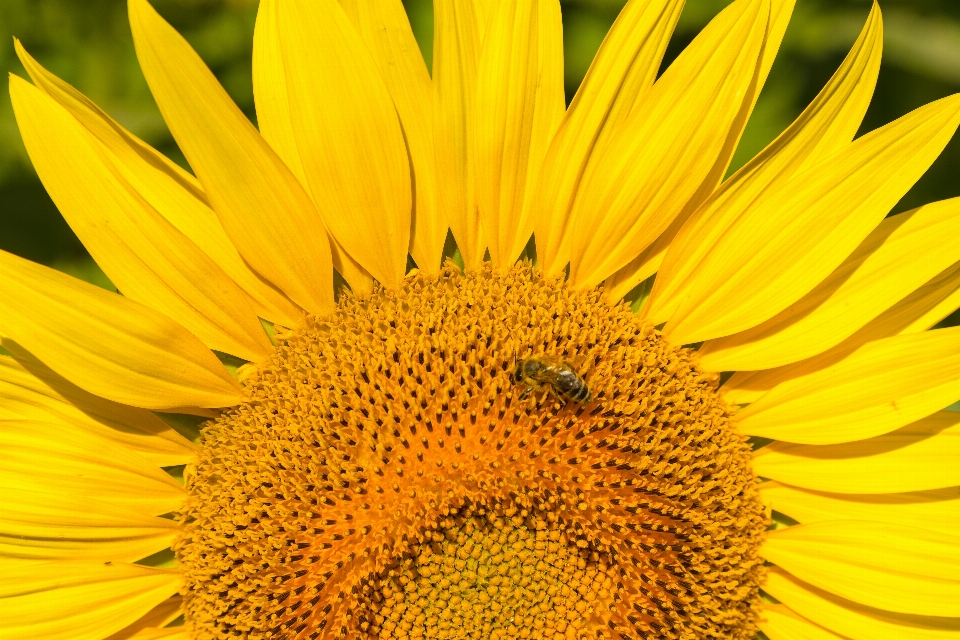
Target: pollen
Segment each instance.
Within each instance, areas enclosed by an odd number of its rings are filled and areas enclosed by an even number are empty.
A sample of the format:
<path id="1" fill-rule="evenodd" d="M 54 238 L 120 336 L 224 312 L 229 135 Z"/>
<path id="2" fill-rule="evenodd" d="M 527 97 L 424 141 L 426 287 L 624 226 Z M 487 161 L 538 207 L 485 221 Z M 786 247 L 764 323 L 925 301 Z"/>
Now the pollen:
<path id="1" fill-rule="evenodd" d="M 426 638 L 754 638 L 764 564 L 758 552 L 767 525 L 747 442 L 731 425 L 731 411 L 716 394 L 717 378 L 698 370 L 696 350 L 672 346 L 625 305 L 606 302 L 600 290 L 577 291 L 525 264 L 501 274 L 490 269 L 464 274 L 450 264 L 438 278 L 412 273 L 397 291 L 378 290 L 367 297 L 342 296 L 335 312 L 280 336 L 276 355 L 243 380 L 252 399 L 205 426 L 199 458 L 187 473 L 188 498 L 181 514 L 182 532 L 174 546 L 185 580 L 183 591 L 186 626 L 194 638 L 387 639 Z M 589 400 L 579 403 L 540 387 L 531 391 L 512 377 L 518 360 L 534 357 L 569 363 L 589 389 Z"/>
<path id="2" fill-rule="evenodd" d="M 513 510 L 512 516 L 481 512 L 478 517 L 449 518 L 428 542 L 387 572 L 383 578 L 367 584 L 360 628 L 372 638 L 557 638 L 580 637 L 594 613 L 609 606 L 617 575 L 614 565 L 590 550 L 582 549 L 547 519 L 523 510 Z"/>

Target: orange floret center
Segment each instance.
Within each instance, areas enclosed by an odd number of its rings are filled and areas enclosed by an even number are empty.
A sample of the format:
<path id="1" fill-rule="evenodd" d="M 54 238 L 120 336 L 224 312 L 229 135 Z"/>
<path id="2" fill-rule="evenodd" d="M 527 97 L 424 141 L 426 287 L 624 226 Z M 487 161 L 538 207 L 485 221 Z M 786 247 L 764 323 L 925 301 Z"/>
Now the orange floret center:
<path id="1" fill-rule="evenodd" d="M 451 265 L 437 278 L 411 274 L 399 291 L 378 291 L 367 298 L 344 297 L 331 317 L 307 319 L 305 326 L 281 339 L 275 356 L 244 382 L 253 398 L 206 427 L 199 460 L 188 476 L 189 497 L 182 514 L 183 532 L 174 547 L 183 568 L 186 624 L 196 640 L 233 637 L 311 639 L 356 638 L 753 638 L 764 566 L 758 551 L 767 522 L 750 465 L 750 448 L 730 424 L 730 411 L 716 395 L 716 378 L 698 371 L 695 351 L 673 347 L 625 306 L 605 303 L 600 291 L 577 291 L 524 265 L 503 274 L 488 270 L 464 275 Z M 513 377 L 518 361 L 533 356 L 570 364 L 589 388 L 589 401 L 580 404 L 538 387 L 532 394 Z"/>

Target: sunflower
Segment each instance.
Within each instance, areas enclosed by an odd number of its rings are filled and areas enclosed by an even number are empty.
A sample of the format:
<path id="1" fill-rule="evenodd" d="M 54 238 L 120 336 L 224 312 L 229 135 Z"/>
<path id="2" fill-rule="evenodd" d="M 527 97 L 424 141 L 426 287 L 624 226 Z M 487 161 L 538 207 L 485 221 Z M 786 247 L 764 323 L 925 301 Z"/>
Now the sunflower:
<path id="1" fill-rule="evenodd" d="M 558 0 L 436 0 L 435 66 L 429 75 L 399 0 L 261 0 L 254 37 L 254 83 L 259 130 L 250 124 L 189 45 L 143 0 L 128 1 L 136 52 L 153 94 L 193 173 L 182 170 L 16 47 L 32 81 L 10 77 L 16 117 L 31 159 L 54 202 L 121 294 L 112 293 L 6 253 L 0 253 L 0 487 L 0 637 L 33 639 L 402 638 L 756 638 L 960 638 L 960 414 L 943 410 L 960 398 L 960 328 L 931 328 L 960 305 L 960 244 L 960 198 L 886 216 L 939 154 L 960 122 L 960 97 L 939 100 L 856 139 L 879 69 L 883 25 L 876 5 L 843 65 L 795 122 L 742 169 L 723 179 L 791 16 L 793 0 L 735 0 L 657 77 L 682 0 L 630 0 L 616 21 L 568 109 L 564 101 Z"/>

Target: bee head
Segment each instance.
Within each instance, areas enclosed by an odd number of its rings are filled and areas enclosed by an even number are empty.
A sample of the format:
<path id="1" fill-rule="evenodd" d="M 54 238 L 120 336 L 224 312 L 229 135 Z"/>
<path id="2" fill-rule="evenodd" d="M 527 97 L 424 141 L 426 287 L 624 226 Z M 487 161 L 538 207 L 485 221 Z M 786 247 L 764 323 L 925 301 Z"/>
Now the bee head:
<path id="1" fill-rule="evenodd" d="M 520 359 L 516 364 L 512 373 L 512 379 L 514 383 L 518 383 L 522 382 L 523 378 L 523 369 L 525 361 Z"/>

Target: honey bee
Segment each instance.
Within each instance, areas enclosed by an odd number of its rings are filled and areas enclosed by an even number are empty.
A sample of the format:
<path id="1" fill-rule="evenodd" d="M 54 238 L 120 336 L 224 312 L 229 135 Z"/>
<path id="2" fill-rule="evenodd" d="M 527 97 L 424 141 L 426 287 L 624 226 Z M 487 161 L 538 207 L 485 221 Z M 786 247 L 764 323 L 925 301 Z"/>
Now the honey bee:
<path id="1" fill-rule="evenodd" d="M 562 401 L 571 400 L 578 403 L 585 403 L 590 401 L 592 397 L 590 390 L 585 381 L 578 375 L 570 364 L 547 356 L 538 356 L 524 359 L 518 361 L 512 377 L 514 382 L 518 384 L 524 384 L 528 387 L 520 394 L 520 400 L 524 399 L 536 390 L 544 387 Z"/>

